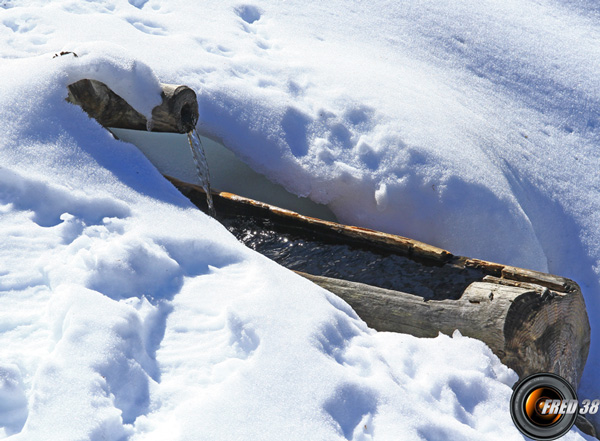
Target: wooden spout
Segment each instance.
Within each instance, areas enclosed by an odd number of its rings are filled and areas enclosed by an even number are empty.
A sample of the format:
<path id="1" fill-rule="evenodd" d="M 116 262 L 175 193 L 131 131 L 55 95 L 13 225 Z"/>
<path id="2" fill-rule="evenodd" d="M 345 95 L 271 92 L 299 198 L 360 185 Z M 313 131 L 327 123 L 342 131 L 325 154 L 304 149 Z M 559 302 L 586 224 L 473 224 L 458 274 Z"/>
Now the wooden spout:
<path id="1" fill-rule="evenodd" d="M 115 93 L 104 83 L 94 80 L 84 79 L 68 86 L 69 93 L 67 99 L 71 103 L 79 105 L 89 116 L 95 119 L 103 126 L 107 128 L 112 127 L 139 130 L 148 130 L 147 118 L 135 110 L 121 97 Z M 180 85 L 162 84 L 162 103 L 153 109 L 152 116 L 151 131 L 162 132 L 186 133 L 194 129 L 199 116 L 198 105 L 195 92 L 187 86 Z"/>

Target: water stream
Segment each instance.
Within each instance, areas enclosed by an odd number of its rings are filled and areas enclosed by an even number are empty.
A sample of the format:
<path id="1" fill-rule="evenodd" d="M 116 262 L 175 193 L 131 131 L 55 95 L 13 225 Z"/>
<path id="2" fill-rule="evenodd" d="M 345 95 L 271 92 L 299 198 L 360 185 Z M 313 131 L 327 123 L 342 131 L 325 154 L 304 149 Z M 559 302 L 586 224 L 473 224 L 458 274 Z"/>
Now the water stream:
<path id="1" fill-rule="evenodd" d="M 482 279 L 484 275 L 480 270 L 452 265 L 429 265 L 401 255 L 376 250 L 368 246 L 362 247 L 332 242 L 312 231 L 289 228 L 269 220 L 250 216 L 237 215 L 229 217 L 222 217 L 221 221 L 235 237 L 247 246 L 290 269 L 316 275 L 352 281 L 412 294 L 430 300 L 458 299 L 469 284 Z"/>
<path id="2" fill-rule="evenodd" d="M 274 223 L 267 219 L 228 212 L 225 207 L 221 207 L 219 221 L 244 244 L 286 267 L 295 270 L 317 275 L 357 282 L 408 293 L 419 296 L 426 300 L 458 299 L 469 284 L 484 277 L 479 270 L 449 265 L 426 264 L 405 256 L 379 250 L 369 246 L 364 247 L 348 244 L 325 237 L 320 236 L 317 231 L 304 230 Z M 192 130 L 187 136 L 199 182 L 206 196 L 197 193 L 201 200 L 193 201 L 215 219 L 216 213 L 211 192 L 210 174 L 205 149 L 197 130 Z M 202 206 L 206 197 L 206 207 Z"/>
<path id="3" fill-rule="evenodd" d="M 206 198 L 208 207 L 208 214 L 214 218 L 216 214 L 212 197 L 210 182 L 210 175 L 207 161 L 205 151 L 197 131 L 195 129 L 187 134 L 190 147 L 197 171 L 199 182 L 206 194 Z"/>

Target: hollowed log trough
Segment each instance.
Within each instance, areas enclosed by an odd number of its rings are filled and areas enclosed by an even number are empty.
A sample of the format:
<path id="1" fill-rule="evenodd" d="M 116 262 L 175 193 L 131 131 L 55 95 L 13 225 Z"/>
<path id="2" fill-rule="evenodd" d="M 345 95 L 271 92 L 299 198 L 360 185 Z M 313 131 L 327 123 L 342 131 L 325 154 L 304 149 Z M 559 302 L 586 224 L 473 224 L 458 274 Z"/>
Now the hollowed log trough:
<path id="1" fill-rule="evenodd" d="M 440 332 L 451 335 L 457 329 L 462 335 L 482 340 L 508 366 L 515 370 L 520 377 L 539 372 L 553 372 L 567 379 L 574 387 L 578 386 L 588 354 L 590 342 L 590 328 L 584 300 L 579 285 L 572 280 L 550 274 L 454 255 L 447 251 L 412 239 L 309 217 L 226 192 L 213 191 L 213 197 L 216 209 L 222 220 L 242 216 L 269 220 L 281 234 L 306 235 L 325 244 L 346 244 L 355 250 L 366 249 L 385 256 L 399 255 L 421 265 L 426 273 L 442 275 L 443 294 L 432 299 L 406 292 L 382 288 L 368 284 L 300 272 L 299 274 L 344 299 L 369 326 L 377 330 L 405 333 L 420 337 L 436 337 Z M 197 206 L 205 211 L 205 196 L 201 187 L 170 178 L 173 184 Z M 448 298 L 448 290 L 459 293 L 455 298 Z M 468 270 L 471 278 L 466 282 L 462 274 Z"/>
<path id="2" fill-rule="evenodd" d="M 411 291 L 410 275 L 402 282 L 406 289 L 393 289 L 316 274 L 299 273 L 304 277 L 344 299 L 369 326 L 377 330 L 406 333 L 419 337 L 436 337 L 439 332 L 451 334 L 458 329 L 463 335 L 484 341 L 498 357 L 521 377 L 535 372 L 553 372 L 565 378 L 577 389 L 588 354 L 590 342 L 590 327 L 583 297 L 579 286 L 574 281 L 554 275 L 454 255 L 443 249 L 403 237 L 303 216 L 296 213 L 229 193 L 215 191 L 213 197 L 220 220 L 247 218 L 268 222 L 277 234 L 289 234 L 328 244 L 343 244 L 354 250 L 366 250 L 379 256 L 400 256 L 425 274 L 438 279 L 431 290 L 432 296 L 417 295 Z M 69 86 L 69 101 L 79 105 L 103 126 L 147 130 L 147 120 L 105 85 L 94 80 L 83 80 Z M 193 129 L 198 119 L 198 108 L 194 91 L 184 86 L 163 85 L 163 103 L 153 110 L 152 130 L 185 133 Z M 205 194 L 199 186 L 169 178 L 178 189 L 200 208 L 206 210 Z"/>

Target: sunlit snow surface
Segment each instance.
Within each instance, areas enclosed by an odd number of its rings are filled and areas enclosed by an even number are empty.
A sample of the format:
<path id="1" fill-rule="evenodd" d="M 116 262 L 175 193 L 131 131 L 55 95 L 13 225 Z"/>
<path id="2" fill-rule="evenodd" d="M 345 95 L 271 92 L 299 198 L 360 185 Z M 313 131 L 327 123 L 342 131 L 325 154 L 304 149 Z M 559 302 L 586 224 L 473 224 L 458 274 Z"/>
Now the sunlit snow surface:
<path id="1" fill-rule="evenodd" d="M 250 165 L 293 192 L 328 205 L 341 221 L 414 237 L 462 254 L 556 273 L 575 279 L 583 288 L 593 329 L 592 349 L 579 397 L 599 398 L 597 330 L 600 251 L 599 102 L 600 27 L 594 2 L 473 1 L 263 2 L 248 4 L 225 1 L 1 1 L 0 17 L 0 345 L 0 432 L 16 440 L 187 439 L 442 440 L 521 439 L 508 414 L 509 387 L 516 379 L 480 342 L 455 336 L 422 341 L 408 336 L 372 333 L 343 302 L 239 245 L 222 227 L 195 210 L 134 148 L 115 141 L 77 108 L 64 102 L 67 84 L 87 76 L 104 81 L 145 115 L 159 101 L 157 81 L 187 84 L 199 93 L 201 132 L 219 138 Z M 51 58 L 62 50 L 79 54 Z"/>

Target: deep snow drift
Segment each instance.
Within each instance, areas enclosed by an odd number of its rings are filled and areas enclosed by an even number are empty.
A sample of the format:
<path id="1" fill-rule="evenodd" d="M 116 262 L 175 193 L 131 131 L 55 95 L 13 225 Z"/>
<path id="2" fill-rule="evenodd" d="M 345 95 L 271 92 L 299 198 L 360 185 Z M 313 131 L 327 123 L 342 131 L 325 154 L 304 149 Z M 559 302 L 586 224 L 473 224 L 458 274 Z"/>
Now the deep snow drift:
<path id="1" fill-rule="evenodd" d="M 158 101 L 156 81 L 185 83 L 199 92 L 202 132 L 220 139 L 250 165 L 295 193 L 328 205 L 342 221 L 407 235 L 462 254 L 556 273 L 575 279 L 582 287 L 592 323 L 592 346 L 579 397 L 600 398 L 598 335 L 600 242 L 598 180 L 598 11 L 592 2 L 474 1 L 277 2 L 260 3 L 109 0 L 99 2 L 6 0 L 0 4 L 0 52 L 3 83 L 0 108 L 1 285 L 2 292 L 0 421 L 8 434 L 19 431 L 27 417 L 24 435 L 55 433 L 57 439 L 140 437 L 280 438 L 282 434 L 312 439 L 388 437 L 439 439 L 517 438 L 507 411 L 511 375 L 477 341 L 442 337 L 431 341 L 369 333 L 349 310 L 321 291 L 241 247 L 218 225 L 191 209 L 132 146 L 117 143 L 78 110 L 63 102 L 66 84 L 87 76 L 103 79 L 145 114 Z M 50 57 L 61 50 L 75 51 L 80 57 Z M 426 406 L 433 406 L 446 416 L 434 420 Z M 409 411 L 403 393 L 417 404 Z"/>
<path id="2" fill-rule="evenodd" d="M 80 72 L 99 72 L 109 84 L 112 74 L 124 82 L 147 79 L 151 93 L 152 76 L 137 64 L 85 56 L 53 59 L 48 56 L 7 62 L 0 69 L 4 78 L 17 71 L 1 101 L 0 130 L 5 134 L 0 151 L 2 257 L 0 270 L 1 302 L 0 420 L 4 433 L 14 440 L 189 439 L 355 439 L 522 439 L 509 419 L 508 402 L 515 377 L 481 342 L 459 336 L 423 340 L 397 334 L 373 333 L 343 301 L 240 245 L 221 225 L 194 209 L 153 167 L 135 147 L 114 140 L 78 108 L 64 102 L 66 84 Z M 581 439 L 573 430 L 568 439 Z"/>

